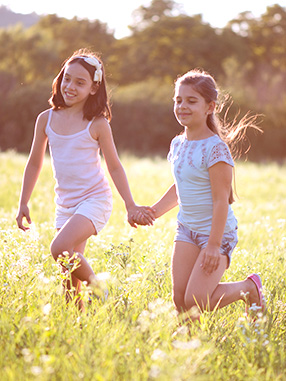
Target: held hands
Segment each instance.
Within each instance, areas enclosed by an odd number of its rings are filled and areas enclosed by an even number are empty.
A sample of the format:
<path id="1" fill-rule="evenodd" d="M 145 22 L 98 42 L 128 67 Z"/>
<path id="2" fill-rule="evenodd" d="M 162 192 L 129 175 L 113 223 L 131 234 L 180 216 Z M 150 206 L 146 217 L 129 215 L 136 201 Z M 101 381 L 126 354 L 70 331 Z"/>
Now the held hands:
<path id="1" fill-rule="evenodd" d="M 206 248 L 202 249 L 202 261 L 201 265 L 200 265 L 203 271 L 208 275 L 212 274 L 212 273 L 218 269 L 221 254 L 220 253 L 220 246 L 210 245 L 209 244 Z"/>
<path id="2" fill-rule="evenodd" d="M 30 228 L 26 226 L 23 225 L 23 218 L 25 218 L 30 225 L 32 221 L 31 220 L 29 212 L 29 209 L 27 205 L 20 205 L 19 208 L 16 218 L 17 223 L 18 227 L 24 231 L 29 230 Z"/>
<path id="3" fill-rule="evenodd" d="M 140 225 L 149 225 L 147 226 L 153 225 L 153 223 L 155 219 L 155 210 L 152 208 L 148 206 L 140 206 L 134 205 L 134 206 L 128 209 L 128 221 L 131 226 L 137 228 L 137 224 Z"/>

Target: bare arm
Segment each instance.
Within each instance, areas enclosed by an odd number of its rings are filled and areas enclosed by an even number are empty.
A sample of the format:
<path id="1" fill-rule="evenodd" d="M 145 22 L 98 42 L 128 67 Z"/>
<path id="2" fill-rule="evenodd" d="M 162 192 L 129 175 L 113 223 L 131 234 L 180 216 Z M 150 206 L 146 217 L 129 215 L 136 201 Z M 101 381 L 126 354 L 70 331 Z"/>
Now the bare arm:
<path id="1" fill-rule="evenodd" d="M 125 171 L 120 161 L 114 142 L 110 126 L 105 120 L 101 119 L 102 120 L 97 121 L 97 125 L 94 130 L 93 137 L 98 139 L 99 143 L 105 159 L 109 173 L 117 189 L 125 204 L 126 209 L 128 214 L 128 221 L 132 227 L 136 227 L 133 217 L 137 211 L 141 211 L 144 215 L 144 218 L 147 224 L 152 224 L 154 219 L 153 213 L 150 207 L 140 207 L 136 205 L 133 199 Z"/>
<path id="2" fill-rule="evenodd" d="M 46 112 L 40 114 L 36 122 L 34 136 L 32 146 L 30 153 L 24 172 L 22 185 L 19 203 L 19 207 L 16 219 L 19 228 L 25 231 L 29 229 L 29 228 L 23 225 L 23 218 L 25 218 L 30 225 L 31 221 L 28 205 L 28 203 L 40 173 L 43 163 L 47 142 L 47 137 L 44 130 L 47 121 Z"/>
<path id="3" fill-rule="evenodd" d="M 232 175 L 232 167 L 224 162 L 220 162 L 209 168 L 209 173 L 212 192 L 213 204 L 212 225 L 207 247 L 204 250 L 204 257 L 202 267 L 206 272 L 210 274 L 218 268 L 220 257 L 220 248 L 227 218 L 229 205 L 229 197 L 231 189 Z"/>
<path id="4" fill-rule="evenodd" d="M 161 216 L 173 208 L 178 205 L 178 201 L 175 184 L 173 184 L 165 193 L 152 207 L 155 211 L 155 217 L 157 218 Z"/>
<path id="5" fill-rule="evenodd" d="M 177 196 L 175 184 L 173 184 L 165 193 L 152 207 L 153 210 L 155 214 L 155 218 L 158 218 L 173 208 L 178 205 L 178 201 Z M 142 225 L 146 225 L 142 216 L 139 212 L 134 216 L 134 220 L 137 224 Z"/>

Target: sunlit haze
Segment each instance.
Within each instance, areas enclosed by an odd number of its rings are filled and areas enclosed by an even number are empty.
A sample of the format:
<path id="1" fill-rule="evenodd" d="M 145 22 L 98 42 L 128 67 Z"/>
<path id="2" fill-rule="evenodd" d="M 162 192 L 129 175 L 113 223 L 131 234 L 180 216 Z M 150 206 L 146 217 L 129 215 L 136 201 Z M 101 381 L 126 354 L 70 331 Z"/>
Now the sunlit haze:
<path id="1" fill-rule="evenodd" d="M 13 11 L 17 13 L 23 13 L 25 14 L 35 12 L 40 15 L 55 14 L 62 17 L 71 18 L 75 16 L 79 18 L 87 18 L 91 20 L 97 19 L 107 24 L 110 29 L 114 31 L 117 38 L 121 38 L 129 34 L 128 25 L 132 24 L 132 12 L 142 5 L 150 5 L 151 1 L 137 0 L 116 1 L 112 0 L 97 1 L 83 0 L 75 2 L 68 0 L 59 1 L 59 0 L 40 1 L 30 0 L 5 0 L 0 2 L 0 5 L 5 5 Z M 255 17 L 258 17 L 266 11 L 267 7 L 274 4 L 278 4 L 284 7 L 286 6 L 286 0 L 275 1 L 267 0 L 241 0 L 237 1 L 221 0 L 212 1 L 208 0 L 193 1 L 187 0 L 176 1 L 176 3 L 181 5 L 181 9 L 190 16 L 197 14 L 202 14 L 203 21 L 209 23 L 214 27 L 224 27 L 230 20 L 235 18 L 240 13 L 246 11 L 251 11 Z"/>

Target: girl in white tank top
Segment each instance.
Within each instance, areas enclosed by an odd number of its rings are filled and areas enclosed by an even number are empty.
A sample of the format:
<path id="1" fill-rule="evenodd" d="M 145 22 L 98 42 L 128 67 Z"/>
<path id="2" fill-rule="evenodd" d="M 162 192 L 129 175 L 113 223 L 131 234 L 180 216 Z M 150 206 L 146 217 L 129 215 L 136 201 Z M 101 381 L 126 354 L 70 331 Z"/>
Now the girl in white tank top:
<path id="1" fill-rule="evenodd" d="M 108 102 L 103 64 L 94 53 L 86 50 L 76 51 L 65 63 L 53 83 L 53 89 L 52 96 L 49 101 L 52 108 L 41 113 L 37 118 L 32 148 L 25 168 L 18 210 L 16 219 L 19 228 L 25 231 L 30 228 L 23 224 L 24 217 L 30 225 L 31 221 L 28 203 L 40 172 L 48 142 L 50 151 L 55 180 L 56 226 L 58 232 L 51 244 L 51 254 L 56 261 L 62 259 L 60 263 L 64 272 L 69 268 L 73 267 L 70 277 L 64 284 L 67 302 L 74 298 L 79 308 L 83 310 L 83 301 L 76 296 L 81 290 L 81 282 L 84 281 L 89 286 L 96 284 L 97 280 L 94 272 L 84 257 L 84 251 L 87 240 L 90 236 L 98 233 L 107 222 L 111 212 L 111 191 L 100 162 L 100 149 L 102 150 L 110 175 L 125 204 L 130 225 L 136 227 L 132 217 L 139 213 L 147 224 L 152 224 L 155 215 L 150 207 L 137 206 L 132 197 L 125 172 L 119 159 L 110 128 L 111 113 Z"/>

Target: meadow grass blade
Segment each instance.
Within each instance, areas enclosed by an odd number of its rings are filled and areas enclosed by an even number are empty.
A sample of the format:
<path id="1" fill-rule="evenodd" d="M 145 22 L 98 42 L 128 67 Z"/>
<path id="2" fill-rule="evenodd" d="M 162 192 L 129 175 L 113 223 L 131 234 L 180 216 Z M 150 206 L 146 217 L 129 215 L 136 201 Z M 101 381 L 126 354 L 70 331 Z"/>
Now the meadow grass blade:
<path id="1" fill-rule="evenodd" d="M 233 206 L 239 222 L 239 243 L 234 253 L 230 269 L 226 271 L 223 281 L 234 281 L 244 279 L 252 272 L 258 272 L 261 276 L 268 307 L 267 314 L 253 322 L 245 316 L 243 302 L 203 314 L 200 322 L 192 325 L 181 323 L 173 307 L 171 293 L 170 262 L 177 210 L 173 210 L 155 222 L 154 227 L 140 227 L 133 229 L 127 224 L 124 206 L 113 186 L 114 208 L 110 221 L 98 237 L 92 237 L 87 244 L 86 255 L 93 268 L 108 289 L 108 299 L 94 297 L 83 313 L 78 312 L 74 302 L 66 306 L 61 283 L 61 271 L 49 253 L 49 246 L 54 234 L 53 180 L 49 160 L 47 156 L 30 204 L 33 223 L 29 232 L 25 233 L 17 229 L 15 220 L 23 170 L 27 157 L 13 152 L 0 153 L 0 230 L 0 358 L 1 380 L 66 380 L 154 380 L 285 380 L 286 346 L 285 254 L 286 248 L 286 207 L 285 188 L 286 166 L 273 163 L 264 164 L 238 163 L 236 177 L 239 199 Z M 140 204 L 152 204 L 172 183 L 169 164 L 162 158 L 137 158 L 126 155 L 122 158 L 135 200 Z M 87 301 L 91 290 L 83 285 L 82 298 Z"/>

